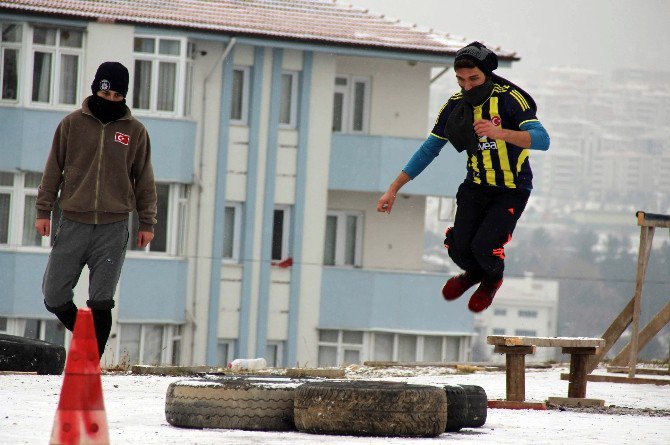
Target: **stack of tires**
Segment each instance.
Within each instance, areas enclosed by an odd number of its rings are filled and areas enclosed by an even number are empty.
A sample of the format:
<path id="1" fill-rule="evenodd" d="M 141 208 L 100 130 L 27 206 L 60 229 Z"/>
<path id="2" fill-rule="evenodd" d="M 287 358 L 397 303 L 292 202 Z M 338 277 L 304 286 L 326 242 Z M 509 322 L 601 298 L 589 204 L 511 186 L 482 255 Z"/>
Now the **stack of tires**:
<path id="1" fill-rule="evenodd" d="M 214 377 L 173 382 L 168 389 L 166 399 L 166 419 L 172 425 L 181 427 L 235 429 L 259 431 L 285 431 L 297 429 L 307 433 L 369 436 L 434 437 L 446 432 L 455 432 L 463 428 L 480 427 L 486 422 L 487 395 L 481 387 L 472 385 L 442 387 L 378 381 L 301 380 L 273 377 L 246 376 L 242 377 Z"/>
<path id="2" fill-rule="evenodd" d="M 64 347 L 46 342 L 13 335 L 0 334 L 0 371 L 23 372 L 35 372 L 41 375 L 60 375 L 64 369 L 66 353 Z"/>

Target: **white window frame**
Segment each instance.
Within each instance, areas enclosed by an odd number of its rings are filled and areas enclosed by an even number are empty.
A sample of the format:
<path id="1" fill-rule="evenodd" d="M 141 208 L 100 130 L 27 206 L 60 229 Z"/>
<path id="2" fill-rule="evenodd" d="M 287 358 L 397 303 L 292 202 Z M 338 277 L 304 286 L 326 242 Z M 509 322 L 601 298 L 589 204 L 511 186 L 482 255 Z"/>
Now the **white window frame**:
<path id="1" fill-rule="evenodd" d="M 346 79 L 348 85 L 335 85 L 334 92 L 343 94 L 342 115 L 342 128 L 340 132 L 333 131 L 337 133 L 354 134 L 369 134 L 369 128 L 370 103 L 371 93 L 371 77 L 343 75 L 336 75 L 336 78 Z M 363 121 L 361 130 L 354 130 L 355 88 L 356 82 L 365 84 L 365 90 L 363 108 Z"/>
<path id="2" fill-rule="evenodd" d="M 217 359 L 218 357 L 218 346 L 223 344 L 227 345 L 227 357 L 224 358 L 223 366 L 226 367 L 229 363 L 233 361 L 235 354 L 235 346 L 236 340 L 234 339 L 222 338 L 218 338 L 217 343 Z"/>
<path id="3" fill-rule="evenodd" d="M 249 118 L 250 96 L 250 91 L 251 67 L 247 66 L 241 66 L 235 65 L 233 68 L 233 72 L 238 71 L 242 72 L 242 81 L 241 114 L 240 119 L 234 119 L 232 116 L 232 99 L 231 102 L 231 109 L 228 110 L 230 118 L 229 123 L 233 125 L 247 126 Z M 231 98 L 233 93 L 232 88 L 232 79 L 231 82 Z"/>
<path id="4" fill-rule="evenodd" d="M 297 71 L 284 70 L 282 73 L 282 85 L 283 83 L 283 76 L 291 76 L 291 94 L 289 108 L 289 122 L 283 123 L 280 120 L 279 124 L 279 128 L 286 129 L 294 129 L 297 127 L 298 109 L 298 98 L 299 94 L 298 87 L 299 72 Z M 281 112 L 280 117 L 281 119 Z"/>
<path id="5" fill-rule="evenodd" d="M 274 244 L 274 211 L 283 211 L 282 240 L 281 254 L 281 258 L 272 258 L 272 248 L 271 251 L 271 259 L 274 261 L 278 261 L 286 259 L 290 256 L 290 240 L 291 210 L 291 206 L 285 205 L 276 205 L 273 210 L 273 225 L 272 238 L 270 242 Z"/>
<path id="6" fill-rule="evenodd" d="M 322 328 L 324 329 L 319 329 L 319 337 L 321 331 L 335 331 L 339 334 L 336 342 L 321 341 L 319 338 L 318 343 L 317 348 L 322 346 L 331 347 L 337 347 L 336 360 L 336 366 L 342 366 L 344 360 L 345 352 L 351 350 L 355 350 L 359 352 L 359 364 L 362 364 L 365 360 L 368 353 L 369 333 L 366 331 L 345 329 L 343 330 Z M 360 344 L 348 343 L 344 343 L 343 338 L 345 330 L 347 332 L 357 332 L 362 333 L 362 341 Z M 317 357 L 317 364 L 320 358 Z"/>
<path id="7" fill-rule="evenodd" d="M 26 103 L 29 103 L 31 107 L 42 108 L 52 108 L 56 107 L 61 109 L 66 108 L 70 109 L 78 106 L 81 102 L 81 96 L 84 60 L 84 48 L 86 48 L 86 33 L 84 29 L 39 24 L 26 27 L 28 32 L 25 32 L 25 45 L 29 48 L 26 52 L 27 56 L 26 64 L 27 66 L 26 73 L 30 73 L 30 78 L 24 82 L 25 87 L 24 92 L 26 99 Z M 49 93 L 49 102 L 45 102 L 33 101 L 32 94 L 33 80 L 32 75 L 34 71 L 34 56 L 35 52 L 47 52 L 52 54 L 51 75 L 51 83 Z M 78 56 L 77 74 L 77 85 L 75 91 L 75 99 L 73 104 L 64 104 L 59 102 L 61 67 L 61 55 L 74 55 Z M 56 38 L 56 44 L 53 46 L 33 43 L 34 31 L 35 27 L 40 28 L 45 28 L 56 29 L 57 33 Z M 79 48 L 61 47 L 60 42 L 60 35 L 63 30 L 74 30 L 82 33 L 82 46 Z"/>
<path id="8" fill-rule="evenodd" d="M 228 263 L 239 263 L 241 240 L 242 209 L 242 202 L 237 202 L 227 201 L 225 207 L 227 208 L 229 207 L 234 209 L 234 217 L 233 240 L 232 257 L 224 257 L 222 251 L 222 261 Z"/>
<path id="9" fill-rule="evenodd" d="M 134 113 L 138 115 L 155 115 L 163 117 L 180 117 L 185 116 L 185 110 L 190 110 L 190 103 L 187 107 L 186 100 L 192 99 L 192 75 L 190 81 L 191 85 L 185 84 L 188 77 L 187 73 L 191 68 L 193 47 L 186 37 L 171 36 L 139 33 L 134 35 L 134 39 L 153 39 L 155 44 L 153 53 L 141 52 L 136 52 L 133 46 L 132 55 L 133 60 L 132 65 L 134 71 L 136 61 L 151 61 L 151 84 L 149 96 L 149 108 L 138 108 L 134 103 L 134 81 L 130 79 L 128 97 Z M 157 109 L 158 93 L 159 66 L 160 62 L 176 63 L 175 89 L 174 93 L 175 109 L 171 111 Z M 179 41 L 180 51 L 179 55 L 159 54 L 160 40 Z"/>
<path id="10" fill-rule="evenodd" d="M 26 251 L 41 251 L 51 246 L 51 239 L 57 227 L 58 221 L 53 221 L 53 214 L 52 217 L 52 229 L 49 236 L 41 237 L 40 245 L 23 245 L 23 230 L 25 214 L 25 198 L 28 196 L 37 196 L 38 187 L 25 187 L 25 179 L 27 174 L 42 174 L 39 172 L 10 172 L 6 171 L 4 173 L 14 173 L 14 184 L 11 186 L 0 186 L 0 193 L 10 195 L 9 216 L 8 239 L 6 244 L 0 244 L 0 248 L 19 249 Z M 29 230 L 34 228 L 31 223 Z"/>
<path id="11" fill-rule="evenodd" d="M 160 326 L 162 327 L 160 364 L 168 364 L 172 363 L 173 353 L 173 346 L 175 338 L 175 328 L 178 324 L 144 323 L 126 322 L 118 322 L 118 331 L 115 351 L 116 363 L 118 364 L 121 359 L 121 346 L 124 326 L 135 325 L 140 325 L 140 341 L 138 353 L 138 363 L 128 363 L 141 365 L 145 364 L 143 361 L 145 342 L 145 331 L 150 326 Z M 181 340 L 181 336 L 179 334 L 176 339 Z"/>
<path id="12" fill-rule="evenodd" d="M 188 224 L 188 198 L 190 190 L 188 184 L 176 183 L 161 183 L 169 185 L 168 197 L 167 201 L 168 207 L 166 226 L 166 251 L 150 251 L 151 243 L 141 249 L 130 248 L 130 243 L 136 243 L 135 239 L 128 239 L 129 247 L 126 253 L 134 258 L 136 254 L 142 255 L 169 256 L 183 256 L 186 254 L 185 249 L 187 232 L 187 227 L 183 227 L 182 224 Z M 180 218 L 180 209 L 183 213 L 183 218 Z M 131 233 L 131 237 L 135 235 Z"/>
<path id="13" fill-rule="evenodd" d="M 431 334 L 404 332 L 372 331 L 369 336 L 369 343 L 370 358 L 374 360 L 375 343 L 377 334 L 386 335 L 393 335 L 392 357 L 391 361 L 399 361 L 399 336 L 403 335 L 407 335 L 416 337 L 415 356 L 416 361 L 424 361 L 424 341 L 426 337 L 441 337 L 442 344 L 441 347 L 441 356 L 440 361 L 446 361 L 448 354 L 448 338 L 454 338 L 458 339 L 458 346 L 457 357 L 459 362 L 464 356 L 464 352 L 467 345 L 464 342 L 465 337 L 461 336 L 454 336 L 439 334 Z"/>
<path id="14" fill-rule="evenodd" d="M 276 364 L 267 363 L 268 367 L 281 367 L 283 363 L 284 347 L 284 341 L 273 341 L 271 340 L 266 342 L 266 349 L 269 347 L 276 347 Z"/>
<path id="15" fill-rule="evenodd" d="M 5 70 L 4 69 L 0 71 L 0 103 L 5 104 L 19 104 L 21 101 L 24 93 L 22 87 L 25 82 L 23 79 L 24 58 L 25 48 L 27 37 L 26 27 L 23 23 L 17 22 L 0 20 L 0 33 L 1 31 L 1 25 L 18 25 L 21 29 L 21 40 L 18 42 L 4 42 L 0 41 L 0 63 L 4 63 L 4 53 L 6 49 L 17 50 L 18 52 L 17 65 L 17 72 L 16 99 L 8 99 L 2 98 L 1 93 L 2 86 L 4 79 Z"/>
<path id="16" fill-rule="evenodd" d="M 538 318 L 539 314 L 539 310 L 529 309 L 519 309 L 516 315 L 520 318 Z"/>
<path id="17" fill-rule="evenodd" d="M 332 216 L 337 218 L 335 239 L 335 264 L 326 267 L 360 267 L 362 263 L 363 222 L 364 224 L 363 212 L 355 211 L 345 211 L 329 210 L 326 216 Z M 356 217 L 355 249 L 354 258 L 354 264 L 345 264 L 346 248 L 346 240 L 347 218 L 351 216 Z"/>

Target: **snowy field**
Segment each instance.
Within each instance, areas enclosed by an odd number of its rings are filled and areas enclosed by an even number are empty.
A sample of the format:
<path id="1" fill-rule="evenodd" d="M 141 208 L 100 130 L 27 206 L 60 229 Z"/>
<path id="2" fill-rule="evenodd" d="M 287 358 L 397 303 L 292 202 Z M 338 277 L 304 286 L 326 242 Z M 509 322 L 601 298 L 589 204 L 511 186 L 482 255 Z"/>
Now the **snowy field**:
<path id="1" fill-rule="evenodd" d="M 544 411 L 489 409 L 487 422 L 482 428 L 464 429 L 457 433 L 445 433 L 436 438 L 387 438 L 314 435 L 296 432 L 252 432 L 233 430 L 204 430 L 175 428 L 166 422 L 164 412 L 166 391 L 169 384 L 184 377 L 170 377 L 106 374 L 101 376 L 111 444 L 204 444 L 261 444 L 276 445 L 325 444 L 490 444 L 536 445 L 541 444 L 625 444 L 670 445 L 670 386 L 620 384 L 588 382 L 586 397 L 604 399 L 606 406 L 614 405 L 631 409 L 622 411 L 628 414 L 613 414 L 552 410 Z M 48 444 L 62 383 L 62 376 L 0 375 L 0 445 Z M 483 386 L 490 399 L 503 399 L 505 392 L 505 372 L 479 372 L 471 374 L 453 374 L 453 370 L 439 368 L 376 370 L 363 367 L 349 367 L 346 375 L 351 378 L 382 379 L 421 384 L 473 384 Z M 567 397 L 567 382 L 560 380 L 559 372 L 568 372 L 564 367 L 548 370 L 527 370 L 526 397 L 528 401 L 542 401 L 551 396 Z"/>

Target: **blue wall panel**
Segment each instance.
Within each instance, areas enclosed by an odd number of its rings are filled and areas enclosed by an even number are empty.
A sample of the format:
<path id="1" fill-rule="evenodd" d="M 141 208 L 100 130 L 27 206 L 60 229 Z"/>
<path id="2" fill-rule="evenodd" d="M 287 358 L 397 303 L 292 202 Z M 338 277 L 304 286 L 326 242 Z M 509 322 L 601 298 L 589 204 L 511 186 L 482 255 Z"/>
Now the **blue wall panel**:
<path id="1" fill-rule="evenodd" d="M 173 259 L 126 258 L 120 280 L 120 299 L 116 300 L 120 320 L 144 320 L 174 322 L 184 322 L 187 275 L 188 264 L 186 260 Z M 43 274 L 48 260 L 48 253 L 0 252 L 0 315 L 31 318 L 50 317 L 50 313 L 44 308 L 41 286 Z"/>
<path id="2" fill-rule="evenodd" d="M 14 107 L 0 107 L 0 132 L 3 136 L 0 142 L 0 170 L 11 171 L 21 170 L 42 171 L 52 143 L 54 131 L 62 119 L 68 113 L 61 111 L 40 110 Z M 156 179 L 162 182 L 192 183 L 196 128 L 195 121 L 141 117 L 138 119 L 147 127 L 152 145 L 152 162 Z"/>
<path id="3" fill-rule="evenodd" d="M 187 275 L 188 265 L 186 260 L 141 259 L 135 258 L 126 258 L 120 280 L 120 297 L 118 302 L 120 321 L 138 321 L 142 320 L 168 322 L 185 322 L 185 313 L 187 286 Z"/>
<path id="4" fill-rule="evenodd" d="M 37 318 L 50 316 L 44 307 L 41 287 L 43 274 L 48 260 L 48 253 L 21 253 L 8 251 L 0 253 L 0 314 L 20 317 Z"/>
<path id="5" fill-rule="evenodd" d="M 383 193 L 397 176 L 413 154 L 424 141 L 419 139 L 367 135 L 333 134 L 331 141 L 331 155 L 329 171 L 329 189 Z M 402 193 L 418 195 L 443 196 L 455 196 L 458 186 L 466 176 L 466 159 L 464 153 L 457 153 L 451 145 L 447 144 L 436 159 L 416 178 L 403 187 Z"/>
<path id="6" fill-rule="evenodd" d="M 382 329 L 401 331 L 428 331 L 458 333 L 474 333 L 473 315 L 467 308 L 468 295 L 454 302 L 445 303 L 440 292 L 447 276 L 435 274 L 356 270 L 324 267 L 322 281 L 319 327 L 324 328 L 357 330 Z"/>

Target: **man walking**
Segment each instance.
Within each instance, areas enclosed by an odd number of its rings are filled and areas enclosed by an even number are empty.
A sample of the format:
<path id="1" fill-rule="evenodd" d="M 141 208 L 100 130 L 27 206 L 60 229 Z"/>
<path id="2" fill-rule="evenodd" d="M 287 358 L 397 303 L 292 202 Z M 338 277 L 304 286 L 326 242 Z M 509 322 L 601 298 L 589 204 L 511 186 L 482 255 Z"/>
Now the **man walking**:
<path id="1" fill-rule="evenodd" d="M 57 198 L 62 214 L 54 238 L 52 251 L 45 271 L 42 285 L 45 305 L 50 312 L 54 313 L 68 330 L 73 332 L 78 308 L 73 301 L 73 292 L 85 264 L 90 269 L 89 297 L 87 305 L 92 311 L 99 352 L 102 357 L 112 326 L 111 311 L 115 304 L 113 298 L 125 256 L 129 236 L 128 223 L 130 212 L 137 209 L 140 224 L 137 241 L 138 247 L 144 247 L 152 240 L 156 214 L 156 194 L 151 159 L 149 136 L 144 126 L 134 118 L 125 103 L 129 82 L 129 73 L 125 66 L 117 62 L 105 62 L 99 66 L 91 86 L 93 94 L 84 100 L 82 107 L 65 117 L 57 127 L 38 191 L 36 229 L 43 236 L 49 236 L 52 211 Z"/>

